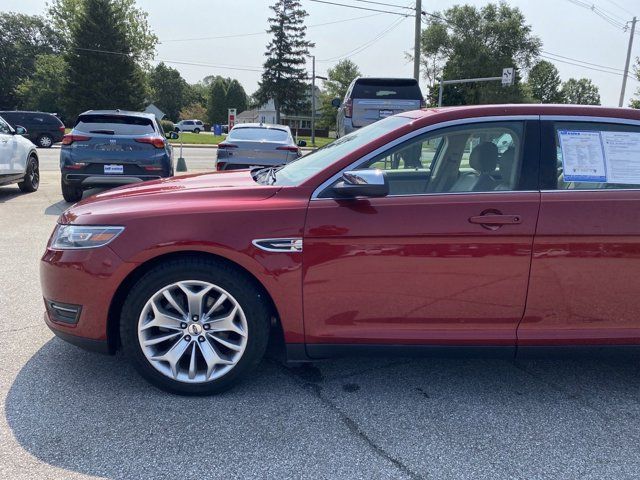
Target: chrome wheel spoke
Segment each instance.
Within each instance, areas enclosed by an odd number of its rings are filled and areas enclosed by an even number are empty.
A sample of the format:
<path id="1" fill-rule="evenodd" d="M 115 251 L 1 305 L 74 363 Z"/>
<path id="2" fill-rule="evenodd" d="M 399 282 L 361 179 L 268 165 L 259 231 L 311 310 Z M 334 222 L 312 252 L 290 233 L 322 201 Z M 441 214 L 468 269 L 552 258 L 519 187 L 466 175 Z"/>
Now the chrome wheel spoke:
<path id="1" fill-rule="evenodd" d="M 188 373 L 189 379 L 193 380 L 195 378 L 196 374 L 196 342 L 193 342 L 192 345 L 190 360 Z"/>
<path id="2" fill-rule="evenodd" d="M 206 378 L 208 379 L 213 371 L 217 365 L 233 365 L 235 362 L 229 360 L 223 359 L 207 340 L 204 342 L 199 342 L 198 345 L 205 361 L 207 365 Z"/>
<path id="3" fill-rule="evenodd" d="M 213 287 L 210 285 L 204 287 L 197 291 L 194 291 L 193 286 L 181 282 L 178 286 L 186 295 L 188 304 L 189 316 L 191 319 L 195 316 L 202 317 L 203 309 L 203 300 Z"/>
<path id="4" fill-rule="evenodd" d="M 163 311 L 156 305 L 155 301 L 152 300 L 150 306 L 153 313 L 153 319 L 141 326 L 140 330 L 146 330 L 153 327 L 175 330 L 180 330 L 183 320 L 168 313 Z"/>
<path id="5" fill-rule="evenodd" d="M 227 339 L 224 339 L 219 337 L 214 334 L 216 333 L 209 333 L 208 336 L 215 341 L 219 343 L 229 349 L 237 352 L 238 351 L 242 350 L 243 346 L 240 344 L 235 343 Z"/>
<path id="6" fill-rule="evenodd" d="M 209 333 L 220 332 L 232 332 L 246 338 L 246 334 L 243 328 L 235 323 L 236 316 L 238 316 L 239 308 L 236 304 L 229 313 L 223 316 L 215 318 L 207 319 L 204 323 L 210 326 Z"/>
<path id="7" fill-rule="evenodd" d="M 166 334 L 167 335 L 162 335 L 148 339 L 143 343 L 146 347 L 158 344 L 177 337 L 178 336 L 182 337 L 182 332 L 178 331 L 179 332 L 174 332 Z"/>
<path id="8" fill-rule="evenodd" d="M 215 302 L 208 311 L 205 316 L 208 317 L 214 312 L 226 301 L 228 297 L 225 293 L 221 293 L 217 300 Z"/>
<path id="9" fill-rule="evenodd" d="M 182 357 L 184 353 L 189 346 L 189 342 L 183 341 L 179 341 L 166 352 L 165 354 L 151 358 L 151 360 L 158 361 L 163 361 L 168 363 L 170 367 L 173 378 L 178 378 L 178 363 Z"/>
<path id="10" fill-rule="evenodd" d="M 185 312 L 183 308 L 179 305 L 173 295 L 169 289 L 165 289 L 162 293 L 165 298 L 173 308 L 183 316 L 185 317 L 187 316 L 187 312 Z"/>

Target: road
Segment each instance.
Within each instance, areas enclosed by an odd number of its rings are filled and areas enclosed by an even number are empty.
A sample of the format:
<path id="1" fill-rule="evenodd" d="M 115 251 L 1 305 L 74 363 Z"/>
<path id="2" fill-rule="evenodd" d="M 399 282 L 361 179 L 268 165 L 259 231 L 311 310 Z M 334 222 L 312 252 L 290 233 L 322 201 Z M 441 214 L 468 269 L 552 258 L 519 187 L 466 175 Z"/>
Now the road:
<path id="1" fill-rule="evenodd" d="M 85 352 L 54 338 L 41 319 L 44 311 L 38 280 L 38 261 L 58 215 L 68 206 L 61 199 L 58 173 L 49 167 L 53 151 L 42 152 L 43 168 L 41 189 L 34 194 L 20 194 L 15 187 L 0 187 L 0 256 L 2 263 L 0 294 L 0 478 L 19 479 L 116 478 L 208 478 L 491 479 L 569 479 L 638 478 L 640 474 L 640 363 L 629 360 L 546 360 L 513 362 L 487 359 L 458 359 L 362 358 L 325 361 L 294 369 L 266 359 L 249 379 L 227 394 L 205 398 L 184 398 L 163 393 L 145 383 L 120 356 L 111 357 Z"/>

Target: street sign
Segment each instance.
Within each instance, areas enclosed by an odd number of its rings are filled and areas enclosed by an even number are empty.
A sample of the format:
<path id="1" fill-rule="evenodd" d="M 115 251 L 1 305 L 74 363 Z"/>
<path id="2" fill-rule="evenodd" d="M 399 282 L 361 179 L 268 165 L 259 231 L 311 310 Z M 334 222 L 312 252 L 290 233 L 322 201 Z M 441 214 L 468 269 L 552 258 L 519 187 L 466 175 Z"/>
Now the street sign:
<path id="1" fill-rule="evenodd" d="M 236 120 L 237 109 L 233 108 L 229 108 L 231 109 L 228 109 L 228 132 L 232 129 L 235 124 Z"/>
<path id="2" fill-rule="evenodd" d="M 506 87 L 507 86 L 512 86 L 514 83 L 515 77 L 514 72 L 514 68 L 505 68 L 503 69 L 502 78 L 502 86 Z"/>

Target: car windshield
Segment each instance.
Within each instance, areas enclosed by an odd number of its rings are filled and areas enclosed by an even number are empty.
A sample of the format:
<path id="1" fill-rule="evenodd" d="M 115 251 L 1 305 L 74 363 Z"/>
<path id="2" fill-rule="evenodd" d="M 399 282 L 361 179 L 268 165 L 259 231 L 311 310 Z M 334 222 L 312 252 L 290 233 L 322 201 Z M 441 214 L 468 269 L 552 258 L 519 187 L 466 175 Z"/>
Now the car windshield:
<path id="1" fill-rule="evenodd" d="M 235 140 L 238 141 L 257 141 L 280 142 L 284 142 L 288 140 L 289 136 L 288 132 L 284 130 L 272 128 L 252 127 L 233 128 L 227 138 L 231 141 Z"/>
<path id="2" fill-rule="evenodd" d="M 324 169 L 343 158 L 348 154 L 377 138 L 387 133 L 411 122 L 412 118 L 395 116 L 387 118 L 355 131 L 330 143 L 323 147 L 295 161 L 288 164 L 277 171 L 277 175 L 273 184 L 284 186 L 300 185 Z"/>
<path id="3" fill-rule="evenodd" d="M 118 115 L 80 115 L 74 129 L 82 132 L 91 133 L 102 133 L 118 135 L 141 135 L 154 133 L 154 127 L 151 119 L 142 117 Z"/>

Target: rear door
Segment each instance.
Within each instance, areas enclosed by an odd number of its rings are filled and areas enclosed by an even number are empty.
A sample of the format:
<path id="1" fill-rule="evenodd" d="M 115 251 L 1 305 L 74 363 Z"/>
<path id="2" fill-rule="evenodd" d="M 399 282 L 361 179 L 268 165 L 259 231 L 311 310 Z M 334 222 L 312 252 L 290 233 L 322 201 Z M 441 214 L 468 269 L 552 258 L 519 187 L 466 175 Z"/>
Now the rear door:
<path id="1" fill-rule="evenodd" d="M 334 199 L 329 186 L 312 199 L 308 210 L 304 236 L 303 283 L 305 332 L 310 354 L 322 354 L 323 344 L 378 344 L 485 345 L 515 347 L 517 326 L 524 313 L 533 239 L 541 194 L 537 190 L 539 133 L 538 122 L 507 118 L 498 122 L 477 121 L 431 131 L 363 160 L 350 169 L 366 168 L 386 170 L 390 185 L 390 195 L 383 198 Z M 485 152 L 479 162 L 492 167 L 483 173 L 489 181 L 479 184 L 479 175 L 469 171 L 469 164 L 478 164 L 471 156 L 479 138 Z M 499 155 L 497 145 L 485 147 L 508 133 L 514 144 L 513 150 Z M 471 174 L 476 178 L 466 181 Z"/>
<path id="2" fill-rule="evenodd" d="M 604 119 L 599 121 L 593 119 L 549 117 L 543 123 L 543 190 L 541 194 L 541 206 L 535 241 L 526 314 L 518 331 L 519 345 L 572 344 L 634 344 L 640 342 L 640 122 Z"/>
<path id="3" fill-rule="evenodd" d="M 365 126 L 384 118 L 406 111 L 419 109 L 422 101 L 422 95 L 416 80 L 372 79 L 359 79 L 355 84 L 351 95 L 353 107 L 352 119 L 354 128 Z"/>

